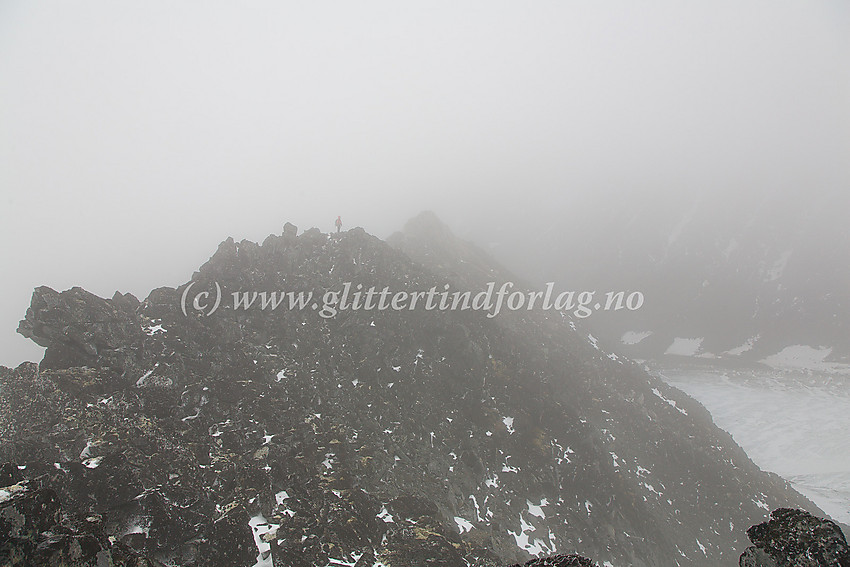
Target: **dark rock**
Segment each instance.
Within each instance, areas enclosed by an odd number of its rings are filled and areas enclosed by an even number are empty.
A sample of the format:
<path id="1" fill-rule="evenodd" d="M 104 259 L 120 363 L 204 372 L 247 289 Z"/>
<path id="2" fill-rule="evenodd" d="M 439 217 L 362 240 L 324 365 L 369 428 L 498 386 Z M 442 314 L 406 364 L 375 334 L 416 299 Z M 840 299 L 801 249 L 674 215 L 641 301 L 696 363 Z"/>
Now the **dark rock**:
<path id="1" fill-rule="evenodd" d="M 753 526 L 746 531 L 754 546 L 749 548 L 741 555 L 739 562 L 740 567 L 816 567 L 821 566 L 850 567 L 850 548 L 840 528 L 834 522 L 816 517 L 802 510 L 779 508 L 772 512 L 769 521 Z"/>
<path id="2" fill-rule="evenodd" d="M 129 293 L 123 294 L 117 291 L 116 291 L 111 299 L 112 303 L 118 307 L 128 311 L 134 311 L 139 307 L 141 303 L 133 294 Z"/>
<path id="3" fill-rule="evenodd" d="M 19 483 L 24 479 L 17 465 L 10 462 L 4 462 L 0 467 L 0 487 L 5 487 Z"/>
<path id="4" fill-rule="evenodd" d="M 41 286 L 34 291 L 30 308 L 18 328 L 19 333 L 47 349 L 41 366 L 45 368 L 65 368 L 87 366 L 108 366 L 122 372 L 133 357 L 132 351 L 140 347 L 143 336 L 141 319 L 127 308 L 133 302 L 122 295 L 118 301 L 102 299 L 78 287 L 59 293 L 49 287 Z"/>
<path id="5" fill-rule="evenodd" d="M 584 557 L 577 555 L 561 555 L 545 558 L 536 559 L 526 563 L 522 566 L 518 564 L 511 567 L 597 567 L 592 561 Z"/>
<path id="6" fill-rule="evenodd" d="M 52 489 L 43 489 L 31 491 L 24 486 L 18 484 L 4 488 L 5 501 L 0 502 L 0 533 L 6 534 L 8 538 L 36 544 L 40 534 L 48 530 L 58 523 L 60 516 L 60 507 L 58 495 Z"/>
<path id="7" fill-rule="evenodd" d="M 297 234 L 297 227 L 293 224 L 287 221 L 283 228 L 283 235 L 286 236 L 295 237 Z"/>
<path id="8" fill-rule="evenodd" d="M 60 567 L 67 566 L 161 567 L 158 563 L 107 537 L 103 530 L 101 518 L 98 514 L 80 514 L 74 515 L 63 513 L 58 495 L 50 488 L 32 489 L 26 483 L 5 488 L 0 494 L 0 565 L 25 566 L 48 565 Z"/>

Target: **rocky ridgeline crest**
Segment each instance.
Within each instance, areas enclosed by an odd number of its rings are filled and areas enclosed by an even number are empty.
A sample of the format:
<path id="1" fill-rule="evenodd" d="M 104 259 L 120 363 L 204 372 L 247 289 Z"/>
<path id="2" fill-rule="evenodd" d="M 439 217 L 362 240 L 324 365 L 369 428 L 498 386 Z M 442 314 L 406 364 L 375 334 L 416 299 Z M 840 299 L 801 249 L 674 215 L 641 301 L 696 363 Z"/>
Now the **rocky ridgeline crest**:
<path id="1" fill-rule="evenodd" d="M 77 287 L 60 293 L 45 287 L 37 288 L 19 331 L 47 348 L 42 362 L 0 371 L 0 462 L 15 462 L 25 490 L 10 492 L 5 507 L 50 489 L 50 525 L 61 527 L 71 540 L 85 532 L 99 554 L 111 542 L 130 560 L 197 567 L 350 565 L 355 567 L 436 565 L 496 567 L 574 551 L 603 565 L 720 565 L 734 563 L 747 544 L 745 528 L 780 506 L 820 511 L 776 476 L 760 471 L 698 403 L 609 351 L 566 315 L 530 312 L 489 319 L 484 313 L 465 311 L 347 311 L 325 320 L 311 310 L 239 311 L 225 305 L 213 315 L 181 311 L 181 296 L 190 284 L 199 290 L 330 290 L 350 281 L 379 288 L 423 290 L 448 284 L 461 288 L 513 277 L 474 246 L 457 239 L 433 215 L 423 215 L 386 243 L 357 228 L 332 236 L 313 229 L 299 234 L 293 225 L 259 243 L 228 239 L 185 285 L 154 290 L 143 300 L 119 293 L 106 300 Z M 56 503 L 98 521 L 83 523 L 56 511 Z M 534 565 L 569 565 L 583 560 L 562 555 Z"/>

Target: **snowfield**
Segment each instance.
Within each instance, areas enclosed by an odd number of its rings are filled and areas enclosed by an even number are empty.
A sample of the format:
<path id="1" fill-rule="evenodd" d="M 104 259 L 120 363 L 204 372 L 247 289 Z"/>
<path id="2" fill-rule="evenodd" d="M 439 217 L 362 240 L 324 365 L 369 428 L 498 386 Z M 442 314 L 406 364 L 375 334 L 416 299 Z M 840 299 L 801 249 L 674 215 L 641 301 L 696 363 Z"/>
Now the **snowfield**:
<path id="1" fill-rule="evenodd" d="M 705 367 L 689 369 L 663 369 L 661 377 L 671 385 L 684 391 L 699 401 L 710 411 L 716 424 L 733 435 L 735 440 L 761 468 L 779 474 L 839 522 L 850 525 L 850 376 L 810 372 L 785 372 L 770 370 L 738 370 Z"/>

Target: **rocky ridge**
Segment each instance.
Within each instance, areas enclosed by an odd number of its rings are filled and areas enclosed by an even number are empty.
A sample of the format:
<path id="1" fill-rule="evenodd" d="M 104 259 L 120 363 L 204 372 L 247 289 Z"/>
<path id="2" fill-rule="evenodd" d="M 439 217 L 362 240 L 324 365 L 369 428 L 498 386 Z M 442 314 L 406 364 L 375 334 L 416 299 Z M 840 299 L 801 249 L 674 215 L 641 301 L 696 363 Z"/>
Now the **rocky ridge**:
<path id="1" fill-rule="evenodd" d="M 350 283 L 398 290 L 459 289 L 510 276 L 479 252 L 454 238 L 437 220 L 425 217 L 395 240 L 397 249 L 357 228 L 333 237 L 312 229 L 299 235 L 291 228 L 260 243 L 225 241 L 186 285 L 154 290 L 143 302 L 122 293 L 105 300 L 76 287 L 62 293 L 38 287 L 19 332 L 48 348 L 41 364 L 0 370 L 0 461 L 17 462 L 26 481 L 46 483 L 67 508 L 99 515 L 103 533 L 134 552 L 167 565 L 406 566 L 410 565 L 497 566 L 572 551 L 609 565 L 715 565 L 733 562 L 745 546 L 745 528 L 779 506 L 819 510 L 777 477 L 760 471 L 698 403 L 609 351 L 562 313 L 525 312 L 490 318 L 483 311 L 346 310 L 324 319 L 317 308 L 235 308 L 232 293 L 313 290 L 317 297 Z M 224 298 L 217 313 L 207 314 L 218 286 Z"/>

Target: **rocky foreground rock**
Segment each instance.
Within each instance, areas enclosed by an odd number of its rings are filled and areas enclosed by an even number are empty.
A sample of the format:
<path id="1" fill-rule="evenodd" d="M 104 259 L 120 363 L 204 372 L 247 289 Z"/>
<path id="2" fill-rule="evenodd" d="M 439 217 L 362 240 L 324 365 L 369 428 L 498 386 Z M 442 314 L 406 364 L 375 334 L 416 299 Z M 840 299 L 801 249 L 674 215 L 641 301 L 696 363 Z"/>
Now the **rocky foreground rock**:
<path id="1" fill-rule="evenodd" d="M 232 294 L 313 291 L 318 298 L 345 285 L 413 291 L 478 288 L 488 280 L 512 278 L 480 251 L 454 238 L 436 219 L 425 216 L 392 239 L 395 248 L 357 228 L 333 237 L 313 229 L 300 234 L 292 227 L 259 243 L 228 239 L 184 286 L 154 289 L 144 301 L 120 292 L 105 300 L 77 287 L 61 292 L 38 287 L 19 331 L 48 348 L 41 363 L 0 370 L 0 462 L 15 463 L 7 504 L 29 498 L 49 512 L 45 525 L 14 524 L 32 550 L 44 549 L 59 531 L 66 543 L 85 540 L 97 556 L 111 543 L 112 562 L 145 561 L 193 567 L 287 566 L 490 567 L 523 563 L 537 557 L 576 553 L 605 566 L 713 566 L 734 564 L 747 544 L 745 529 L 779 506 L 821 512 L 779 477 L 760 471 L 699 403 L 610 352 L 566 313 L 525 311 L 492 317 L 475 310 L 342 310 L 333 317 L 321 317 L 319 306 L 263 308 L 261 296 L 246 309 L 235 306 Z M 211 313 L 218 292 L 224 298 Z"/>
<path id="2" fill-rule="evenodd" d="M 792 509 L 783 508 L 772 511 L 769 521 L 753 526 L 748 531 L 748 536 L 754 545 L 746 550 L 740 558 L 740 567 L 810 567 L 827 566 L 850 567 L 850 550 L 845 537 L 838 525 L 831 521 L 818 518 L 804 511 Z"/>
<path id="3" fill-rule="evenodd" d="M 71 514 L 62 508 L 58 495 L 50 488 L 36 488 L 23 480 L 18 467 L 12 463 L 4 463 L 0 468 L 0 543 L 0 559 L 3 565 L 51 565 L 56 567 L 78 565 L 129 567 L 161 567 L 162 563 L 145 556 L 105 533 L 102 515 Z M 839 527 L 833 521 L 821 519 L 801 510 L 777 509 L 772 513 L 769 521 L 750 528 L 747 533 L 754 545 L 744 551 L 739 560 L 739 567 L 850 567 L 850 547 Z M 573 554 L 534 559 L 522 565 L 516 564 L 510 567 L 598 567 L 591 559 Z"/>

